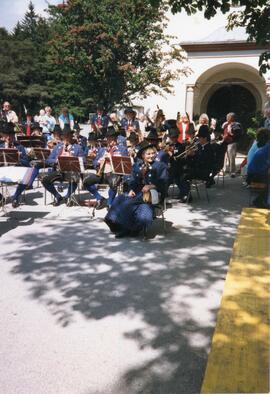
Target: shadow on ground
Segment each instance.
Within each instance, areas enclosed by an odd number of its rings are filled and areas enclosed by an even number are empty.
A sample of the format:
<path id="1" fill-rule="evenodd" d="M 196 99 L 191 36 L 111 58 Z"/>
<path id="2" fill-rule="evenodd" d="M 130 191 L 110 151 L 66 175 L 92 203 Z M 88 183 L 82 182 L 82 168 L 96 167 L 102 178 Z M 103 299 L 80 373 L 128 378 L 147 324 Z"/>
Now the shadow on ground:
<path id="1" fill-rule="evenodd" d="M 93 221 L 83 218 L 58 222 L 56 226 L 50 221 L 42 220 L 42 228 L 20 235 L 17 240 L 21 247 L 6 254 L 5 261 L 12 263 L 12 273 L 22 278 L 27 284 L 31 297 L 46 305 L 61 326 L 66 327 L 74 322 L 78 313 L 88 319 L 97 320 L 120 314 L 130 316 L 139 315 L 146 325 L 146 329 L 139 329 L 125 333 L 125 338 L 136 343 L 140 350 L 153 349 L 159 354 L 150 360 L 128 371 L 110 392 L 135 393 L 147 393 L 199 393 L 206 364 L 208 351 L 216 320 L 217 304 L 211 301 L 220 290 L 220 285 L 225 278 L 234 238 L 241 203 L 236 199 L 233 205 L 228 193 L 224 200 L 224 191 L 221 187 L 210 193 L 210 199 L 219 201 L 218 206 L 208 204 L 204 201 L 195 201 L 193 206 L 189 207 L 189 221 L 183 225 L 180 217 L 166 235 L 157 235 L 145 243 L 140 239 L 115 239 L 108 231 L 101 219 Z"/>

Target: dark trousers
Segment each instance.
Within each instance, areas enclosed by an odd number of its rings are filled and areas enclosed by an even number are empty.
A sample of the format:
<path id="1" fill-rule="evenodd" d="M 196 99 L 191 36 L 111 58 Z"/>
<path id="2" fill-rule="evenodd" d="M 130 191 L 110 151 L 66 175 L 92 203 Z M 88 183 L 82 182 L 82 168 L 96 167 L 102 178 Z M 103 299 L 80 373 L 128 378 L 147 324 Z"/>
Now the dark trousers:
<path id="1" fill-rule="evenodd" d="M 69 181 L 68 191 L 65 197 L 68 198 L 74 193 L 77 187 L 77 183 L 72 181 L 71 183 L 70 178 L 68 174 L 59 171 L 55 171 L 43 177 L 42 183 L 46 190 L 47 190 L 54 195 L 53 196 L 57 199 L 61 199 L 61 195 L 59 194 L 55 188 L 54 183 L 54 182 L 58 181 L 62 182 L 67 181 Z"/>
<path id="2" fill-rule="evenodd" d="M 109 192 L 108 205 L 111 206 L 114 199 L 117 193 L 117 188 L 121 181 L 121 176 L 120 176 L 116 174 L 109 173 L 107 174 L 103 174 L 102 176 L 98 176 L 95 174 L 89 174 L 85 180 L 83 181 L 83 185 L 85 189 L 89 191 L 97 200 L 100 200 L 102 197 L 98 191 L 97 192 L 96 184 L 102 183 L 103 182 L 109 185 Z"/>
<path id="3" fill-rule="evenodd" d="M 186 196 L 189 194 L 190 190 L 190 182 L 194 179 L 204 180 L 205 181 L 209 180 L 210 170 L 194 167 L 190 167 L 182 176 L 179 189 L 180 189 L 180 195 L 181 197 Z"/>

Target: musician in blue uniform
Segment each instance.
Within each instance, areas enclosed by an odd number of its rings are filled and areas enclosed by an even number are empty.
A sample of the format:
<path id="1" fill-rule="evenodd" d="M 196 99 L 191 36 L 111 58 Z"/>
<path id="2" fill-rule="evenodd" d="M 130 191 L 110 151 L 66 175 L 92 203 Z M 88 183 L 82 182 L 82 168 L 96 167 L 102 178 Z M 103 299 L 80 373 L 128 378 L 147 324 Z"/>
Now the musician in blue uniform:
<path id="1" fill-rule="evenodd" d="M 30 167 L 29 160 L 25 148 L 15 140 L 14 124 L 9 122 L 10 123 L 5 123 L 1 125 L 0 129 L 2 136 L 2 141 L 0 144 L 0 149 L 6 148 L 6 149 L 10 148 L 14 148 L 18 150 L 19 154 L 19 166 L 24 167 Z M 12 205 L 15 209 L 19 204 L 19 197 L 28 186 L 31 186 L 34 180 L 38 173 L 38 170 L 32 169 L 28 171 L 29 175 L 29 179 L 27 184 L 19 183 L 14 194 L 11 199 Z"/>
<path id="2" fill-rule="evenodd" d="M 206 181 L 209 181 L 214 165 L 214 152 L 210 143 L 209 142 L 209 129 L 207 125 L 202 125 L 199 130 L 197 137 L 198 137 L 198 143 L 194 150 L 190 150 L 187 154 L 186 161 L 186 167 L 183 174 L 181 182 L 179 186 L 180 190 L 180 202 L 186 203 L 191 201 L 190 190 L 190 181 L 193 179 L 197 179 Z"/>
<path id="3" fill-rule="evenodd" d="M 162 162 L 167 165 L 168 165 L 170 158 L 170 157 L 167 152 L 162 149 L 161 149 L 160 145 L 161 141 L 161 138 L 158 136 L 156 128 L 155 128 L 151 126 L 148 129 L 150 130 L 146 138 L 145 139 L 148 143 L 153 144 L 156 148 L 157 151 L 156 156 L 156 161 L 158 161 Z"/>
<path id="4" fill-rule="evenodd" d="M 85 154 L 86 155 L 88 150 L 87 147 L 87 138 L 80 134 L 81 129 L 82 130 L 79 124 L 77 123 L 75 123 L 73 128 L 74 132 L 74 139 L 78 141 L 76 142 L 81 146 L 83 151 Z"/>
<path id="5" fill-rule="evenodd" d="M 183 144 L 178 141 L 179 135 L 179 131 L 176 127 L 168 129 L 168 136 L 169 140 L 165 150 L 169 156 L 169 164 L 168 168 L 169 176 L 169 180 L 168 185 L 176 184 L 178 188 L 180 194 L 182 175 L 183 174 L 184 160 L 182 159 L 176 159 L 180 154 L 184 152 L 185 148 L 184 144 Z"/>
<path id="6" fill-rule="evenodd" d="M 104 107 L 102 105 L 98 105 L 96 114 L 93 115 L 91 119 L 91 125 L 92 129 L 96 134 L 98 138 L 103 137 L 105 137 L 107 128 L 110 120 L 108 115 L 106 115 Z"/>
<path id="7" fill-rule="evenodd" d="M 131 108 L 126 108 L 124 112 L 124 118 L 122 118 L 121 123 L 121 127 L 125 129 L 126 133 L 126 136 L 129 137 L 130 133 L 133 132 L 140 133 L 140 129 L 139 122 L 136 118 L 136 111 L 135 111 Z"/>
<path id="8" fill-rule="evenodd" d="M 154 216 L 154 210 L 153 206 L 150 202 L 148 197 L 151 190 L 155 190 L 160 193 L 162 200 L 165 196 L 167 191 L 167 180 L 168 182 L 167 166 L 163 163 L 155 160 L 156 153 L 156 149 L 153 144 L 149 144 L 146 140 L 140 144 L 140 149 L 137 155 L 142 160 L 134 164 L 130 181 L 129 182 L 129 189 L 128 193 L 120 195 L 115 199 L 105 218 L 106 223 L 117 238 L 128 236 L 137 236 L 142 230 L 146 230 L 152 223 Z"/>
<path id="9" fill-rule="evenodd" d="M 112 167 L 110 163 L 110 157 L 115 155 L 120 156 L 128 156 L 128 152 L 126 147 L 117 143 L 118 134 L 112 126 L 108 127 L 107 136 L 107 147 L 101 147 L 98 149 L 96 157 L 93 162 L 94 167 L 98 169 L 97 174 L 89 174 L 83 183 L 85 189 L 87 190 L 96 198 L 97 202 L 96 209 L 103 209 L 106 205 L 106 200 L 101 195 L 98 191 L 96 185 L 103 181 L 109 184 L 108 201 L 108 206 L 110 207 L 117 193 L 117 188 L 121 181 L 121 176 L 113 173 Z"/>
<path id="10" fill-rule="evenodd" d="M 54 148 L 49 157 L 46 161 L 46 165 L 56 167 L 57 162 L 59 157 L 62 156 L 85 157 L 85 153 L 83 152 L 82 147 L 78 144 L 73 142 L 73 132 L 68 125 L 65 125 L 63 131 L 63 141 L 59 142 Z M 64 201 L 69 201 L 70 197 L 75 191 L 77 187 L 77 182 L 69 182 L 68 190 L 66 196 L 62 197 L 56 189 L 53 182 L 58 181 L 62 182 L 67 180 L 67 175 L 59 170 L 55 170 L 43 178 L 42 183 L 46 190 L 53 194 L 55 198 L 53 205 L 56 206 L 60 205 Z M 71 201 L 68 202 L 72 205 Z"/>

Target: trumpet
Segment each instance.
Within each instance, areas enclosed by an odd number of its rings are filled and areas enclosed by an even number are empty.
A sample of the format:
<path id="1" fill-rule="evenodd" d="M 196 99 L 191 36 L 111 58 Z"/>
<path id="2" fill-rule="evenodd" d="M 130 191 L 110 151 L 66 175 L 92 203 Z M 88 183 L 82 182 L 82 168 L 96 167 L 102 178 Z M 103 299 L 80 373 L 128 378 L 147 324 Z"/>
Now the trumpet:
<path id="1" fill-rule="evenodd" d="M 174 160 L 182 159 L 183 158 L 189 153 L 192 151 L 196 151 L 198 149 L 198 145 L 201 143 L 198 141 L 193 141 L 190 146 L 187 147 L 184 152 L 183 152 L 176 156 L 174 156 Z"/>

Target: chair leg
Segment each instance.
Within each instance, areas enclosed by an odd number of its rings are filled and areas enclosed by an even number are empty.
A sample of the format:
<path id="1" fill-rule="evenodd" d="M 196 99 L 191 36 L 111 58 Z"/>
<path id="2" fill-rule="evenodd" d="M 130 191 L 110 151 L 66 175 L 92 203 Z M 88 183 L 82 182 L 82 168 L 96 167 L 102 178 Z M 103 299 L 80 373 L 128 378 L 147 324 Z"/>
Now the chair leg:
<path id="1" fill-rule="evenodd" d="M 205 192 L 208 204 L 210 201 L 208 191 L 206 186 L 206 182 L 204 182 Z"/>
<path id="2" fill-rule="evenodd" d="M 195 186 L 198 198 L 198 199 L 202 199 L 201 198 L 198 186 L 197 182 L 196 180 L 194 184 Z"/>

